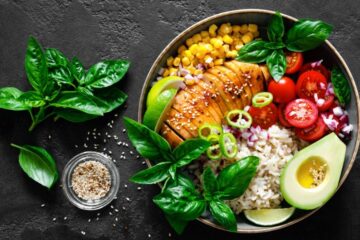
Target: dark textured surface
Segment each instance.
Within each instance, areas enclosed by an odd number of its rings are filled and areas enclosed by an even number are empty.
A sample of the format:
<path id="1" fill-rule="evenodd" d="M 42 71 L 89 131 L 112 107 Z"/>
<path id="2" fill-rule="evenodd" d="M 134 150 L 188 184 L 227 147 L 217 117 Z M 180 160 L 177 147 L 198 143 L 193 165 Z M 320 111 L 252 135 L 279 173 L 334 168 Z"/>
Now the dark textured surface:
<path id="1" fill-rule="evenodd" d="M 328 204 L 310 218 L 294 226 L 272 233 L 257 235 L 235 235 L 214 230 L 197 222 L 191 223 L 182 237 L 175 237 L 163 216 L 150 200 L 159 190 L 156 186 L 146 186 L 139 190 L 127 180 L 132 173 L 144 167 L 126 147 L 119 147 L 113 139 L 101 145 L 112 150 L 121 174 L 122 182 L 119 197 L 112 205 L 120 211 L 115 211 L 109 207 L 99 212 L 99 220 L 96 220 L 98 212 L 88 213 L 78 210 L 69 204 L 64 197 L 59 186 L 49 191 L 30 181 L 21 171 L 17 162 L 18 153 L 9 146 L 10 142 L 41 145 L 54 154 L 60 172 L 71 157 L 82 150 L 88 131 L 97 126 L 98 132 L 115 134 L 124 139 L 120 117 L 124 115 L 136 118 L 137 104 L 141 87 L 147 72 L 157 55 L 170 40 L 187 27 L 199 20 L 216 13 L 239 8 L 262 8 L 278 10 L 296 17 L 308 17 L 321 19 L 334 25 L 335 31 L 330 40 L 344 57 L 353 73 L 355 79 L 360 77 L 358 62 L 360 55 L 360 10 L 357 1 L 349 0 L 325 1 L 266 1 L 262 0 L 246 1 L 191 1 L 177 0 L 155 1 L 114 1 L 110 0 L 104 1 L 56 1 L 52 0 L 32 1 L 20 0 L 12 1 L 0 0 L 0 87 L 12 85 L 27 91 L 23 62 L 27 39 L 30 34 L 35 35 L 44 46 L 60 48 L 68 57 L 77 56 L 88 66 L 102 59 L 115 58 L 127 58 L 133 62 L 130 72 L 122 82 L 122 89 L 129 93 L 128 107 L 115 110 L 121 116 L 117 117 L 112 114 L 81 126 L 60 121 L 56 123 L 49 121 L 41 125 L 32 133 L 26 133 L 30 120 L 26 114 L 0 110 L 0 239 L 48 240 L 57 239 L 96 239 L 100 240 L 117 239 L 168 239 L 170 232 L 174 239 L 360 239 L 360 210 L 358 206 L 360 199 L 360 163 L 356 161 L 350 175 L 341 189 Z M 127 159 L 118 160 L 122 151 L 126 153 Z M 115 121 L 113 129 L 106 126 L 111 120 Z"/>

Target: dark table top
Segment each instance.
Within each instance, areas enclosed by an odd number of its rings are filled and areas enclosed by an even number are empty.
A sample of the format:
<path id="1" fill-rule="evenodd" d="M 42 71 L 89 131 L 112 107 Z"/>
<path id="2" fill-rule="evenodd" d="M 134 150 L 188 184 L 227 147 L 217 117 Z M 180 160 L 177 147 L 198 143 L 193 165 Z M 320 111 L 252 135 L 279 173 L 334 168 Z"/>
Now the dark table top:
<path id="1" fill-rule="evenodd" d="M 212 229 L 198 222 L 191 223 L 181 238 L 175 235 L 160 212 L 151 201 L 152 196 L 159 192 L 158 186 L 143 186 L 139 191 L 136 185 L 128 182 L 128 178 L 136 171 L 145 167 L 142 162 L 129 153 L 129 148 L 117 146 L 114 140 L 101 145 L 112 150 L 114 157 L 124 151 L 127 157 L 117 160 L 122 182 L 119 197 L 112 205 L 120 212 L 109 207 L 94 213 L 83 212 L 72 206 L 65 198 L 58 184 L 53 190 L 49 191 L 27 178 L 18 165 L 18 152 L 10 147 L 8 143 L 31 144 L 43 146 L 55 156 L 60 174 L 68 159 L 83 150 L 88 131 L 96 127 L 99 132 L 117 134 L 121 140 L 125 140 L 121 116 L 136 117 L 137 107 L 141 86 L 152 63 L 168 42 L 184 29 L 199 20 L 219 12 L 242 8 L 261 8 L 277 10 L 296 17 L 305 17 L 321 19 L 334 25 L 335 30 L 330 39 L 349 65 L 356 80 L 360 77 L 359 59 L 360 55 L 360 11 L 359 4 L 352 0 L 314 1 L 296 0 L 280 1 L 224 1 L 210 0 L 194 1 L 176 0 L 154 1 L 141 0 L 137 1 L 125 0 L 121 1 L 107 0 L 101 1 L 69 0 L 14 1 L 0 0 L 0 87 L 15 86 L 24 90 L 30 89 L 25 79 L 24 57 L 28 35 L 35 35 L 44 46 L 60 48 L 68 57 L 78 56 L 88 67 L 101 59 L 124 58 L 132 61 L 131 69 L 121 84 L 121 88 L 129 94 L 127 108 L 122 107 L 103 118 L 79 125 L 59 121 L 55 123 L 49 120 L 31 133 L 26 132 L 31 119 L 24 113 L 0 110 L 0 239 L 48 240 L 63 239 L 69 240 L 74 239 L 169 239 L 169 235 L 174 239 L 352 239 L 360 239 L 360 209 L 358 205 L 360 201 L 360 163 L 356 161 L 352 170 L 344 185 L 328 203 L 315 214 L 306 220 L 289 228 L 271 233 L 255 235 L 239 235 L 226 233 Z M 107 126 L 113 119 L 115 123 L 113 129 Z"/>

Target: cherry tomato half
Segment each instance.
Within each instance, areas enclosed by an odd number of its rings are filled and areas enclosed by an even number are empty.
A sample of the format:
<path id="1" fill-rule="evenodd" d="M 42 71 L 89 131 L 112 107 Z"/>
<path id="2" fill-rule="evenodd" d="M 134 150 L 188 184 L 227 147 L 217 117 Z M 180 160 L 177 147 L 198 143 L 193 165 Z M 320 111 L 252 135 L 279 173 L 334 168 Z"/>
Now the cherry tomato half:
<path id="1" fill-rule="evenodd" d="M 296 85 L 296 89 L 297 95 L 301 98 L 305 98 L 307 99 L 314 100 L 314 95 L 317 94 L 318 98 L 324 98 L 325 96 L 326 91 L 327 87 L 327 81 L 325 76 L 319 72 L 312 70 L 302 73 L 298 78 L 298 80 Z"/>
<path id="2" fill-rule="evenodd" d="M 318 110 L 315 104 L 312 102 L 306 99 L 300 99 L 302 98 L 291 101 L 293 102 L 288 103 L 288 104 L 285 109 L 285 119 L 293 126 L 297 128 L 306 128 L 314 124 L 316 120 L 318 117 Z"/>
<path id="3" fill-rule="evenodd" d="M 329 70 L 321 64 L 316 66 L 312 67 L 312 63 L 308 63 L 303 65 L 300 71 L 300 75 L 301 74 L 304 72 L 311 70 L 317 71 L 321 73 L 325 76 L 327 80 L 330 80 L 330 76 L 331 74 Z"/>
<path id="4" fill-rule="evenodd" d="M 300 52 L 290 52 L 290 51 L 285 53 L 287 66 L 286 69 L 286 73 L 289 74 L 293 74 L 299 71 L 303 63 L 303 54 Z"/>
<path id="5" fill-rule="evenodd" d="M 286 120 L 285 115 L 285 110 L 286 104 L 280 104 L 278 110 L 278 116 L 279 122 L 280 122 L 282 126 L 288 127 L 292 127 L 292 125 Z"/>
<path id="6" fill-rule="evenodd" d="M 295 129 L 295 132 L 297 136 L 301 139 L 305 141 L 313 142 L 323 137 L 327 130 L 326 126 L 321 117 L 318 117 L 317 121 L 312 125 L 306 128 L 299 128 Z"/>
<path id="7" fill-rule="evenodd" d="M 317 104 L 318 109 L 320 112 L 324 112 L 326 111 L 333 105 L 334 101 L 334 95 L 326 95 L 324 98 L 324 103 L 322 104 Z"/>
<path id="8" fill-rule="evenodd" d="M 277 120 L 278 115 L 276 106 L 272 103 L 269 104 L 263 107 L 259 108 L 251 106 L 248 112 L 252 117 L 253 120 L 252 125 L 255 126 L 259 126 L 264 129 L 267 129 L 278 121 Z"/>
<path id="9" fill-rule="evenodd" d="M 294 82 L 291 78 L 284 76 L 277 82 L 275 80 L 271 80 L 268 86 L 268 90 L 273 96 L 275 102 L 280 103 L 287 103 L 296 98 L 296 87 Z"/>

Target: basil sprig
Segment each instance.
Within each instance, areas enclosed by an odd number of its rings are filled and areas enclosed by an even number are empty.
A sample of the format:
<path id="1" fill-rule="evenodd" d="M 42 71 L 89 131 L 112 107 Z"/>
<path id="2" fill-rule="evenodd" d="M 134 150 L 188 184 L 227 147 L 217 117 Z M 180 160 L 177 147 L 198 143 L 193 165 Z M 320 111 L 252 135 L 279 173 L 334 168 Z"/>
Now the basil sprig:
<path id="1" fill-rule="evenodd" d="M 231 209 L 224 201 L 236 198 L 240 196 L 244 193 L 256 171 L 259 161 L 258 157 L 253 156 L 249 156 L 238 161 L 228 166 L 221 171 L 217 178 L 208 166 L 204 171 L 202 176 L 203 190 L 202 196 L 197 192 L 192 181 L 183 175 L 178 175 L 179 180 L 165 187 L 159 195 L 155 196 L 153 200 L 156 205 L 163 210 L 173 229 L 179 234 L 184 230 L 188 222 L 197 218 L 209 207 L 210 212 L 216 221 L 227 230 L 232 231 L 236 231 L 237 227 L 235 214 Z"/>
<path id="2" fill-rule="evenodd" d="M 180 168 L 190 163 L 201 156 L 211 144 L 207 141 L 202 139 L 190 139 L 183 142 L 172 151 L 171 148 L 167 141 L 157 133 L 144 125 L 125 117 L 124 120 L 125 127 L 127 130 L 128 137 L 133 145 L 140 154 L 142 156 L 151 160 L 157 164 L 147 169 L 140 171 L 130 178 L 130 181 L 141 184 L 153 184 L 165 181 L 170 178 L 174 180 L 176 179 L 177 171 Z"/>
<path id="3" fill-rule="evenodd" d="M 14 144 L 10 145 L 20 150 L 19 158 L 19 162 L 20 166 L 25 173 L 32 179 L 42 185 L 50 189 L 54 185 L 58 179 L 58 173 L 55 161 L 51 155 L 44 149 L 39 147 L 27 145 L 21 146 Z"/>
<path id="4" fill-rule="evenodd" d="M 318 20 L 301 19 L 297 22 L 285 33 L 285 29 L 282 16 L 278 11 L 273 16 L 267 28 L 268 41 L 259 40 L 255 40 L 242 47 L 238 52 L 237 60 L 246 62 L 257 63 L 266 62 L 272 77 L 277 81 L 279 81 L 286 71 L 286 58 L 282 49 L 285 48 L 290 51 L 299 52 L 304 52 L 316 48 L 328 38 L 332 31 L 332 26 L 322 21 Z"/>
<path id="5" fill-rule="evenodd" d="M 25 59 L 25 68 L 28 80 L 33 89 L 27 92 L 23 92 L 13 87 L 0 88 L 0 108 L 15 111 L 29 111 L 32 121 L 30 131 L 37 125 L 49 117 L 54 116 L 54 119 L 62 118 L 71 122 L 83 122 L 103 115 L 114 110 L 125 102 L 127 98 L 126 94 L 113 85 L 122 79 L 128 70 L 130 62 L 123 60 L 108 60 L 97 63 L 91 67 L 87 72 L 81 62 L 75 57 L 70 62 L 62 52 L 57 49 L 49 48 L 44 51 L 35 38 L 30 37 L 28 43 Z"/>
<path id="6" fill-rule="evenodd" d="M 145 170 L 140 171 L 131 177 L 130 181 L 141 184 L 152 184 L 164 182 L 161 193 L 153 198 L 154 203 L 165 213 L 165 216 L 169 223 L 179 235 L 183 232 L 189 221 L 196 219 L 209 207 L 211 213 L 216 221 L 225 228 L 231 231 L 236 231 L 236 220 L 235 215 L 229 206 L 225 204 L 224 200 L 229 200 L 241 196 L 247 188 L 252 178 L 255 174 L 259 161 L 258 157 L 250 156 L 224 168 L 217 177 L 214 174 L 209 168 L 205 169 L 203 176 L 203 193 L 201 194 L 197 191 L 193 182 L 179 170 L 201 156 L 206 150 L 210 146 L 210 142 L 200 139 L 189 139 L 183 142 L 173 150 L 171 148 L 167 141 L 157 133 L 144 125 L 137 122 L 129 118 L 125 117 L 124 124 L 127 131 L 128 137 L 135 148 L 142 156 L 157 164 Z"/>
<path id="7" fill-rule="evenodd" d="M 336 68 L 334 68 L 331 73 L 331 81 L 333 85 L 334 91 L 335 94 L 340 104 L 344 106 L 350 102 L 351 98 L 351 89 L 349 85 L 349 83 L 344 75 L 340 69 Z"/>

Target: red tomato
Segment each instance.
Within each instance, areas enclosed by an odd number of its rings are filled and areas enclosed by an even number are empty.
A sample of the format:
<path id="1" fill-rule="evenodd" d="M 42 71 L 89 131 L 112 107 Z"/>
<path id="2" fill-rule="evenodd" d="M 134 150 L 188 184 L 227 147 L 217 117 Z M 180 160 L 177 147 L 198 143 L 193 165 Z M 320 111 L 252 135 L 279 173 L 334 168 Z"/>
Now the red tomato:
<path id="1" fill-rule="evenodd" d="M 296 89 L 297 95 L 301 98 L 305 98 L 307 99 L 314 100 L 314 95 L 317 94 L 318 98 L 324 98 L 325 96 L 326 91 L 327 87 L 327 81 L 325 76 L 319 72 L 312 70 L 302 73 L 298 78 L 298 80 L 296 85 Z"/>
<path id="2" fill-rule="evenodd" d="M 268 86 L 268 91 L 273 94 L 274 100 L 275 102 L 280 103 L 287 103 L 296 98 L 296 89 L 294 81 L 291 78 L 284 76 L 277 83 L 275 80 L 271 80 Z"/>
<path id="3" fill-rule="evenodd" d="M 317 66 L 311 67 L 312 63 L 308 63 L 303 65 L 300 71 L 300 75 L 301 74 L 304 72 L 311 70 L 317 71 L 321 73 L 325 76 L 327 80 L 330 80 L 330 76 L 331 74 L 329 70 L 321 64 Z"/>
<path id="4" fill-rule="evenodd" d="M 317 104 L 318 109 L 320 112 L 324 112 L 326 111 L 333 105 L 334 101 L 334 95 L 326 95 L 324 98 L 325 102 L 322 104 L 321 105 Z"/>
<path id="5" fill-rule="evenodd" d="M 287 104 L 285 111 L 285 117 L 288 122 L 293 126 L 297 128 L 306 128 L 314 124 L 316 120 L 318 117 L 318 110 L 315 104 L 312 102 L 306 99 L 297 99 Z"/>
<path id="6" fill-rule="evenodd" d="M 285 115 L 285 110 L 286 104 L 280 104 L 278 110 L 278 117 L 281 124 L 282 125 L 286 127 L 292 127 L 292 125 L 286 120 Z"/>
<path id="7" fill-rule="evenodd" d="M 306 128 L 299 128 L 295 129 L 295 132 L 297 136 L 301 139 L 306 141 L 313 142 L 323 137 L 327 130 L 326 126 L 321 117 L 318 117 L 317 121 L 312 125 Z"/>
<path id="8" fill-rule="evenodd" d="M 252 125 L 255 126 L 259 126 L 264 129 L 267 129 L 278 121 L 277 120 L 278 115 L 276 106 L 272 103 L 269 104 L 263 107 L 259 108 L 251 106 L 248 112 L 252 117 L 253 120 Z"/>
<path id="9" fill-rule="evenodd" d="M 293 74 L 299 71 L 303 63 L 303 54 L 300 52 L 287 52 L 285 53 L 286 57 L 286 64 L 287 62 L 286 73 L 289 74 Z"/>

